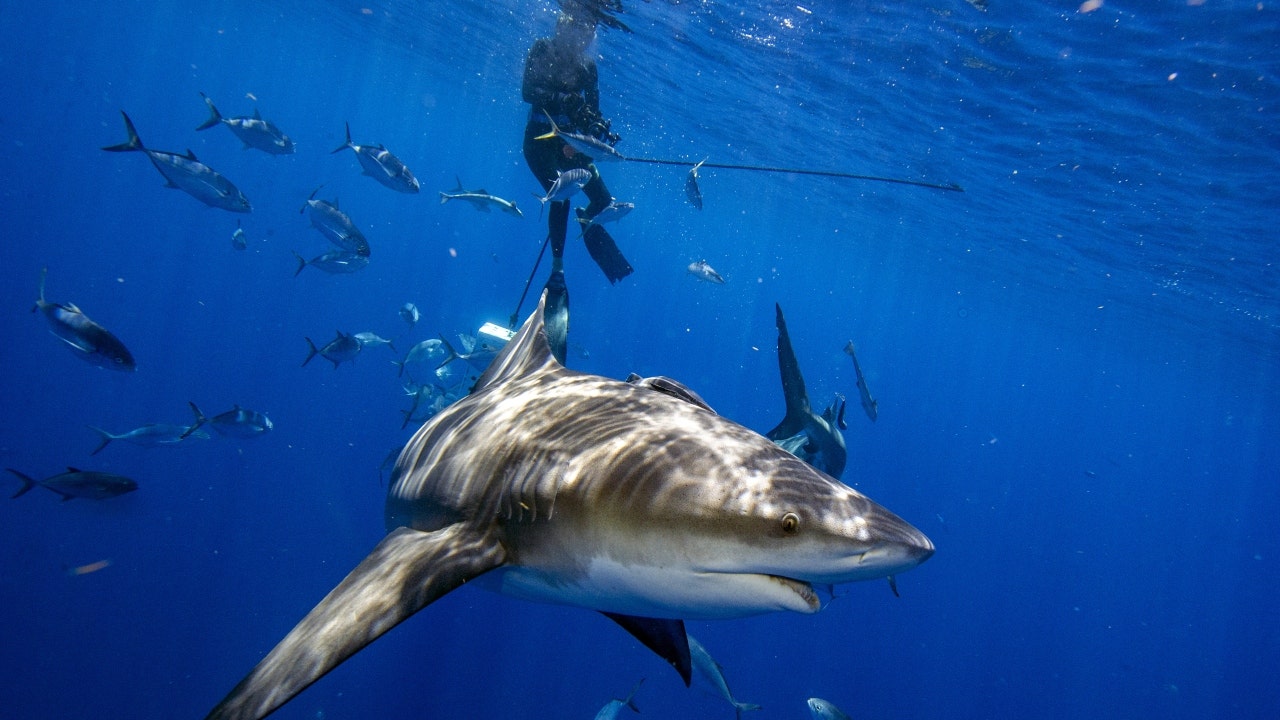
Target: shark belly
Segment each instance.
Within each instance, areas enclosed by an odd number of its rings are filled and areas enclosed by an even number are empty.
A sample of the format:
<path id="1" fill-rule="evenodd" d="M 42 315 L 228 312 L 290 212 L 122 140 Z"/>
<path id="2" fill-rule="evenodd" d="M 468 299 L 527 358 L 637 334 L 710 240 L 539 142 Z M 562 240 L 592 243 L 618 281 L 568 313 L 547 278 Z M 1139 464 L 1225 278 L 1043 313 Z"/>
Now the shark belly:
<path id="1" fill-rule="evenodd" d="M 822 606 L 809 584 L 765 574 L 708 572 L 686 567 L 627 564 L 602 556 L 592 558 L 569 573 L 553 568 L 519 565 L 506 566 L 489 573 L 480 581 L 482 587 L 508 596 L 530 601 L 574 606 L 606 612 L 642 617 L 699 620 L 737 618 L 785 610 L 804 613 L 816 613 Z"/>

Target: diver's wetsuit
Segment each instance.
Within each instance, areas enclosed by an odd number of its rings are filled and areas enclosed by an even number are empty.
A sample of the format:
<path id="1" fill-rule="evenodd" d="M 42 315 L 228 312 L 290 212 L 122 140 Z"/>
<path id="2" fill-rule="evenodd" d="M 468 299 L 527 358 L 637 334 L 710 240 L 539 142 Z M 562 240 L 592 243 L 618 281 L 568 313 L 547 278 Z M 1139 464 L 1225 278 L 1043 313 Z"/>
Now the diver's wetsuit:
<path id="1" fill-rule="evenodd" d="M 584 167 L 593 175 L 583 189 L 590 205 L 578 216 L 590 220 L 612 201 L 612 197 L 598 171 L 588 157 L 580 153 L 565 157 L 566 143 L 557 138 L 541 140 L 534 139 L 553 130 L 546 113 L 566 132 L 588 133 L 592 122 L 600 120 L 597 66 L 590 58 L 564 56 L 549 37 L 535 41 L 528 54 L 522 84 L 522 98 L 532 105 L 524 136 L 523 150 L 528 166 L 545 190 L 549 190 L 560 171 Z M 618 249 L 608 232 L 598 225 L 592 225 L 585 234 L 584 241 L 593 259 L 612 284 L 632 273 L 633 268 Z M 547 229 L 554 259 L 563 257 L 567 231 L 570 201 L 551 202 Z"/>

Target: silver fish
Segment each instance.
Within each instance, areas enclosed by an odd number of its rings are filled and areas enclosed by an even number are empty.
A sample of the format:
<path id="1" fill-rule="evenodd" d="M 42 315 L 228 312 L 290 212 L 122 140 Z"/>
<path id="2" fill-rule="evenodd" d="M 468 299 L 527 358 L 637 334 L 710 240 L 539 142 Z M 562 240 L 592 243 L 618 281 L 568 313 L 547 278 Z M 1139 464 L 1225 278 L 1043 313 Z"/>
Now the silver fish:
<path id="1" fill-rule="evenodd" d="M 420 188 L 419 182 L 405 164 L 382 145 L 359 145 L 352 142 L 348 122 L 346 128 L 346 142 L 331 152 L 336 153 L 349 148 L 355 152 L 364 174 L 368 175 L 390 189 L 406 193 L 418 193 Z"/>
<path id="2" fill-rule="evenodd" d="M 856 377 L 856 382 L 860 395 L 861 404 L 870 420 L 874 422 L 878 416 L 878 404 L 876 400 L 872 398 L 866 383 L 864 375 L 857 359 L 852 341 L 849 341 L 843 351 L 850 356 L 854 365 Z"/>
<path id="3" fill-rule="evenodd" d="M 392 352 L 396 352 L 394 345 L 392 340 L 383 338 L 375 333 L 371 332 L 361 332 L 353 335 L 362 347 L 375 346 L 387 346 Z"/>
<path id="4" fill-rule="evenodd" d="M 575 151 L 588 156 L 593 162 L 608 161 L 623 161 L 628 159 L 610 145 L 594 137 L 577 133 L 567 132 L 559 128 L 550 114 L 544 110 L 544 114 L 552 127 L 552 132 L 537 136 L 536 140 L 558 138 L 572 147 Z"/>
<path id="5" fill-rule="evenodd" d="M 181 189 L 207 205 L 234 212 L 250 213 L 252 209 L 248 200 L 233 183 L 197 159 L 189 149 L 185 155 L 164 151 L 152 150 L 144 147 L 129 116 L 122 111 L 128 135 L 128 142 L 101 148 L 111 152 L 144 152 L 167 182 L 167 187 Z"/>
<path id="6" fill-rule="evenodd" d="M 686 267 L 688 272 L 701 280 L 715 284 L 723 284 L 727 281 L 707 263 L 705 259 L 690 264 Z"/>
<path id="7" fill-rule="evenodd" d="M 308 261 L 296 252 L 292 252 L 298 261 L 298 267 L 295 273 L 295 278 L 306 267 L 310 266 L 330 274 L 348 274 L 356 272 L 368 266 L 369 262 L 368 255 L 342 250 L 336 250 L 316 257 Z"/>
<path id="8" fill-rule="evenodd" d="M 337 331 L 337 337 L 319 349 L 309 337 L 305 338 L 309 346 L 310 351 L 302 366 L 306 365 L 318 354 L 333 363 L 336 371 L 340 363 L 353 361 L 362 348 L 361 343 L 353 336 Z"/>
<path id="9" fill-rule="evenodd" d="M 615 698 L 611 700 L 597 712 L 594 720 L 616 720 L 619 716 L 623 708 L 627 708 L 636 713 L 640 713 L 640 710 L 634 702 L 634 697 L 644 681 L 643 677 L 632 689 L 626 698 L 620 699 Z"/>
<path id="10" fill-rule="evenodd" d="M 193 424 L 189 426 L 166 424 L 148 424 L 121 434 L 114 434 L 95 426 L 87 426 L 101 436 L 100 443 L 90 454 L 95 456 L 112 441 L 119 440 L 143 447 L 159 447 L 175 445 L 192 436 L 201 439 L 208 439 L 208 433 L 197 429 L 203 417 L 196 412 Z"/>
<path id="11" fill-rule="evenodd" d="M 737 717 L 741 718 L 743 712 L 760 710 L 761 706 L 756 704 L 737 701 L 729 688 L 721 666 L 711 656 L 702 644 L 691 635 L 687 635 L 692 665 L 695 675 L 708 685 L 712 692 L 726 700 L 735 710 Z"/>
<path id="12" fill-rule="evenodd" d="M 122 342 L 110 332 L 89 318 L 74 304 L 64 305 L 45 301 L 44 290 L 48 267 L 42 269 L 39 285 L 39 296 L 31 312 L 41 311 L 48 321 L 51 333 L 63 341 L 80 358 L 92 364 L 110 369 L 131 372 L 137 369 L 134 358 Z"/>
<path id="13" fill-rule="evenodd" d="M 703 207 L 703 199 L 697 181 L 699 177 L 698 172 L 699 168 L 706 162 L 706 158 L 693 166 L 687 175 L 685 187 L 686 196 L 689 202 L 697 209 L 701 210 Z"/>
<path id="14" fill-rule="evenodd" d="M 245 149 L 254 148 L 273 155 L 292 154 L 296 148 L 291 139 L 272 123 L 263 119 L 256 108 L 252 117 L 235 117 L 227 118 L 221 115 L 211 100 L 202 91 L 200 94 L 210 110 L 210 117 L 195 130 L 202 131 L 220 124 L 226 125 L 231 132 L 242 141 Z"/>
<path id="15" fill-rule="evenodd" d="M 398 311 L 400 316 L 411 328 L 416 325 L 420 318 L 420 311 L 412 302 L 406 302 Z"/>
<path id="16" fill-rule="evenodd" d="M 247 247 L 247 239 L 239 221 L 237 221 L 237 227 L 232 236 L 232 243 L 234 249 L 241 250 L 245 250 Z"/>
<path id="17" fill-rule="evenodd" d="M 194 402 L 188 402 L 197 419 L 195 423 L 184 436 L 192 434 L 205 424 L 209 424 L 221 435 L 240 438 L 251 438 L 258 437 L 272 430 L 274 424 L 265 414 L 236 405 L 230 410 L 219 414 L 211 418 L 204 416 Z"/>
<path id="18" fill-rule="evenodd" d="M 366 256 L 370 256 L 370 247 L 367 240 L 349 217 L 339 209 L 336 198 L 334 204 L 324 200 L 316 200 L 315 196 L 320 188 L 316 188 L 299 212 L 310 210 L 310 221 L 313 227 L 338 248 L 354 253 Z"/>
<path id="19" fill-rule="evenodd" d="M 579 191 L 590 181 L 593 176 L 591 171 L 580 168 L 575 168 L 565 171 L 559 172 L 551 187 L 544 196 L 537 196 L 544 207 L 547 202 L 554 202 L 567 200 Z"/>
<path id="20" fill-rule="evenodd" d="M 469 190 L 464 189 L 459 178 L 454 178 L 458 181 L 456 188 L 451 192 L 439 192 L 440 200 L 442 205 L 451 200 L 464 200 L 480 211 L 489 212 L 491 206 L 496 206 L 501 210 L 516 217 L 523 217 L 522 213 L 514 202 L 489 194 L 485 189 Z"/>
<path id="21" fill-rule="evenodd" d="M 807 700 L 807 704 L 811 715 L 812 720 L 850 720 L 850 716 L 833 704 L 828 701 L 814 697 Z"/>
<path id="22" fill-rule="evenodd" d="M 445 349 L 445 342 L 438 338 L 432 338 L 420 342 L 411 347 L 403 360 L 394 362 L 400 369 L 399 374 L 403 375 L 405 367 L 411 363 L 428 362 L 437 357 L 442 358 L 446 357 L 448 353 Z M 437 362 L 437 367 L 441 364 Z"/>
<path id="23" fill-rule="evenodd" d="M 69 466 L 68 471 L 42 480 L 36 480 L 12 468 L 7 470 L 23 481 L 23 486 L 11 498 L 18 498 L 38 485 L 62 496 L 63 501 L 79 498 L 100 500 L 118 496 L 136 490 L 138 485 L 134 480 L 120 475 L 93 471 L 85 471 Z"/>
<path id="24" fill-rule="evenodd" d="M 634 203 L 611 200 L 607 206 L 601 209 L 599 213 L 589 219 L 581 217 L 577 219 L 583 228 L 583 236 L 590 227 L 617 221 L 629 214 L 635 207 Z"/>

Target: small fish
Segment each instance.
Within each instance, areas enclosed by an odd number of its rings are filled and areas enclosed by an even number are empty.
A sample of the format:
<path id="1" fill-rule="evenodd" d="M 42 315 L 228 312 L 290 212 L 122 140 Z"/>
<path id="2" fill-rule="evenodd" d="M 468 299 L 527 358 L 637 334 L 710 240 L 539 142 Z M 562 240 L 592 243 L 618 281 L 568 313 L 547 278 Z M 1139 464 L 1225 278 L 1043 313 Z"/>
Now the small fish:
<path id="1" fill-rule="evenodd" d="M 629 214 L 636 206 L 631 202 L 620 202 L 611 199 L 610 203 L 591 218 L 579 217 L 578 222 L 583 226 L 583 236 L 590 227 L 617 221 Z"/>
<path id="2" fill-rule="evenodd" d="M 49 323 L 51 333 L 61 340 L 80 358 L 92 364 L 110 369 L 131 372 L 137 369 L 134 358 L 122 342 L 106 329 L 89 318 L 74 304 L 64 305 L 45 301 L 44 290 L 48 267 L 42 269 L 39 285 L 39 296 L 31 312 L 41 311 Z"/>
<path id="3" fill-rule="evenodd" d="M 114 440 L 119 440 L 143 447 L 159 447 L 177 445 L 190 436 L 200 439 L 208 439 L 208 433 L 197 429 L 203 419 L 197 411 L 192 425 L 186 426 L 167 424 L 148 424 L 121 434 L 114 434 L 94 426 L 87 426 L 101 436 L 100 443 L 90 454 L 95 456 Z"/>
<path id="4" fill-rule="evenodd" d="M 572 147 L 575 151 L 588 156 L 594 162 L 609 161 L 623 161 L 627 158 L 610 145 L 594 137 L 578 133 L 566 132 L 559 128 L 550 114 L 544 110 L 544 114 L 551 125 L 552 131 L 543 135 L 537 136 L 535 140 L 542 140 L 558 138 Z"/>
<path id="5" fill-rule="evenodd" d="M 273 155 L 292 154 L 295 149 L 294 143 L 280 129 L 270 122 L 263 119 L 256 108 L 252 117 L 223 117 L 209 98 L 202 91 L 200 94 L 210 110 L 210 117 L 195 130 L 202 131 L 220 124 L 226 125 L 230 131 L 242 141 L 245 149 L 254 148 Z"/>
<path id="6" fill-rule="evenodd" d="M 250 203 L 240 190 L 229 180 L 198 160 L 189 148 L 185 155 L 164 151 L 152 150 L 144 147 L 129 116 L 122 111 L 128 136 L 127 142 L 101 148 L 110 152 L 144 152 L 167 182 L 165 186 L 182 190 L 209 206 L 235 212 L 249 213 L 252 209 Z"/>
<path id="7" fill-rule="evenodd" d="M 304 269 L 309 266 L 330 274 L 348 274 L 356 272 L 368 266 L 369 262 L 369 255 L 343 250 L 335 250 L 316 257 L 308 261 L 295 251 L 293 253 L 298 262 L 298 267 L 295 273 L 295 278 Z"/>
<path id="8" fill-rule="evenodd" d="M 418 181 L 406 165 L 382 145 L 359 145 L 352 142 L 348 123 L 346 123 L 346 142 L 331 152 L 336 153 L 349 148 L 356 154 L 364 174 L 368 175 L 390 189 L 405 193 L 418 193 L 420 188 Z"/>
<path id="9" fill-rule="evenodd" d="M 357 341 L 361 344 L 362 348 L 370 346 L 387 346 L 392 352 L 396 352 L 394 345 L 392 340 L 383 338 L 372 332 L 361 332 L 354 335 Z"/>
<path id="10" fill-rule="evenodd" d="M 408 364 L 433 360 L 437 356 L 442 358 L 448 355 L 445 349 L 445 342 L 437 337 L 419 342 L 409 349 L 403 361 L 394 362 L 400 369 L 399 375 L 403 375 L 405 368 Z M 437 363 L 438 367 L 444 363 Z"/>
<path id="11" fill-rule="evenodd" d="M 727 701 L 735 710 L 737 717 L 741 718 L 743 712 L 760 710 L 761 706 L 756 704 L 737 701 L 733 696 L 723 672 L 723 668 L 712 658 L 703 645 L 692 636 L 687 636 L 693 669 L 697 676 L 707 683 L 713 692 Z"/>
<path id="12" fill-rule="evenodd" d="M 877 401 L 873 399 L 866 384 L 865 379 L 859 363 L 856 357 L 853 342 L 849 341 L 843 351 L 850 356 L 853 362 L 856 376 L 856 382 L 860 395 L 861 404 L 870 420 L 874 422 L 877 418 L 878 414 L 878 408 Z"/>
<path id="13" fill-rule="evenodd" d="M 354 336 L 337 331 L 337 337 L 321 348 L 317 348 L 310 338 L 305 338 L 310 348 L 309 354 L 302 364 L 303 367 L 310 362 L 317 354 L 333 363 L 336 371 L 340 363 L 353 361 L 363 347 Z"/>
<path id="14" fill-rule="evenodd" d="M 71 576 L 80 576 L 93 573 L 109 567 L 113 562 L 109 559 L 104 559 L 78 566 L 67 568 L 67 574 Z"/>
<path id="15" fill-rule="evenodd" d="M 807 704 L 809 708 L 812 720 L 851 720 L 847 714 L 830 702 L 819 698 L 814 697 L 807 700 Z"/>
<path id="16" fill-rule="evenodd" d="M 705 259 L 687 265 L 687 271 L 699 279 L 710 283 L 719 284 L 723 284 L 727 281 L 707 263 Z"/>
<path id="17" fill-rule="evenodd" d="M 211 425 L 220 435 L 239 438 L 254 438 L 265 434 L 273 429 L 273 423 L 265 414 L 236 405 L 232 409 L 209 418 L 204 416 L 194 402 L 188 402 L 197 419 L 195 424 L 187 431 L 188 435 L 194 433 L 197 429 L 206 424 Z"/>
<path id="18" fill-rule="evenodd" d="M 640 709 L 634 704 L 634 697 L 644 681 L 643 677 L 632 689 L 626 698 L 622 699 L 612 699 L 596 713 L 595 720 L 616 720 L 624 707 L 629 709 L 636 713 L 640 713 Z"/>
<path id="19" fill-rule="evenodd" d="M 557 177 L 551 187 L 544 196 L 537 196 L 545 209 L 546 202 L 554 202 L 567 200 L 584 187 L 590 181 L 593 176 L 591 171 L 580 168 L 574 168 L 563 172 L 558 172 Z"/>
<path id="20" fill-rule="evenodd" d="M 470 203 L 473 207 L 482 212 L 489 212 L 491 206 L 496 206 L 501 210 L 516 217 L 522 217 L 522 213 L 518 208 L 515 203 L 490 194 L 485 189 L 469 190 L 464 190 L 459 178 L 454 178 L 458 181 L 456 187 L 451 193 L 440 192 L 440 203 L 444 204 L 451 200 L 462 200 Z"/>
<path id="21" fill-rule="evenodd" d="M 441 338 L 447 354 L 446 358 L 438 366 L 443 367 L 458 359 L 464 360 L 472 367 L 481 371 L 487 369 L 492 360 L 505 345 L 496 342 L 478 341 L 475 336 L 465 334 L 459 336 L 463 349 L 463 353 L 458 353 L 448 341 Z"/>
<path id="22" fill-rule="evenodd" d="M 316 200 L 315 196 L 321 188 L 317 188 L 309 197 L 299 213 L 310 209 L 310 221 L 313 227 L 338 248 L 354 253 L 366 256 L 370 256 L 370 247 L 367 240 L 349 217 L 339 209 L 336 198 L 334 204 L 324 200 Z"/>
<path id="23" fill-rule="evenodd" d="M 11 498 L 20 497 L 38 485 L 62 496 L 64 501 L 79 498 L 100 500 L 118 496 L 136 490 L 138 485 L 134 480 L 120 475 L 93 471 L 84 471 L 68 466 L 68 471 L 42 480 L 36 480 L 12 468 L 7 470 L 25 483 Z"/>
<path id="24" fill-rule="evenodd" d="M 412 395 L 414 399 L 410 409 L 401 411 L 405 418 L 400 429 L 406 428 L 411 423 L 421 424 L 425 422 L 449 405 L 452 401 L 444 389 L 433 385 L 423 385 L 418 387 Z M 421 409 L 422 414 L 414 415 Z M 426 405 L 422 404 L 425 399 Z"/>
<path id="25" fill-rule="evenodd" d="M 420 311 L 412 302 L 406 302 L 398 311 L 400 316 L 412 329 L 420 319 Z"/>
<path id="26" fill-rule="evenodd" d="M 232 244 L 234 249 L 241 250 L 245 250 L 247 247 L 247 241 L 246 236 L 242 228 L 239 220 L 237 220 L 237 227 L 232 236 Z"/>
<path id="27" fill-rule="evenodd" d="M 703 199 L 697 181 L 699 176 L 697 171 L 706 162 L 706 158 L 693 166 L 690 170 L 686 178 L 685 189 L 687 199 L 695 208 L 701 210 L 703 207 Z"/>

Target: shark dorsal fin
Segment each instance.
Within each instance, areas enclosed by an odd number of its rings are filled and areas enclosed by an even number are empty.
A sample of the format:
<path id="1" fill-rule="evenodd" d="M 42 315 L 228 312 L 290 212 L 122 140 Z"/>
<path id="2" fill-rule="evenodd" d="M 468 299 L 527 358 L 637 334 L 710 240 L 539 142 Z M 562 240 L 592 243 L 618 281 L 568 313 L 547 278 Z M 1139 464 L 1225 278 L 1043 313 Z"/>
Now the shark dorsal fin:
<path id="1" fill-rule="evenodd" d="M 776 428 L 770 431 L 766 436 L 774 440 L 794 436 L 805 428 L 812 411 L 802 374 L 790 340 L 784 315 L 779 305 L 775 304 L 778 335 L 778 359 L 782 385 L 786 407 L 786 415 Z"/>
<path id="2" fill-rule="evenodd" d="M 676 398 L 696 406 L 714 414 L 717 414 L 701 396 L 680 382 L 666 376 L 657 376 L 645 378 L 633 373 L 628 376 L 626 382 L 633 385 L 650 389 Z"/>
<path id="3" fill-rule="evenodd" d="M 548 341 L 545 323 L 545 311 L 547 296 L 545 289 L 536 309 L 524 323 L 516 335 L 494 359 L 476 383 L 474 392 L 521 377 L 538 372 L 564 368 L 553 356 Z"/>

